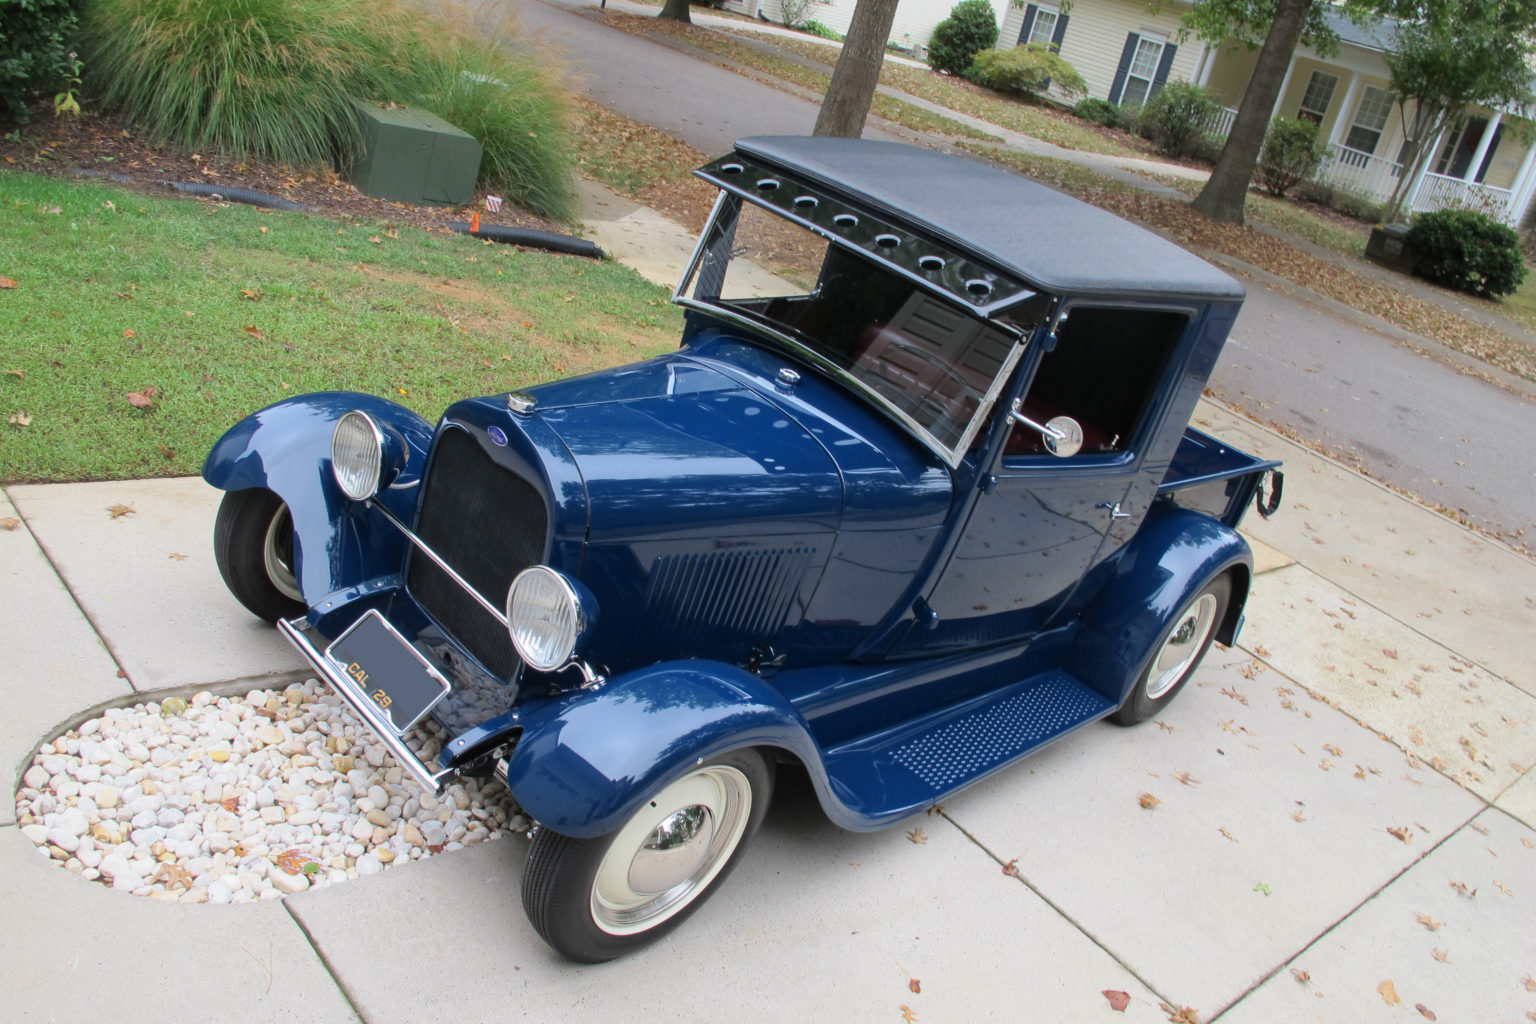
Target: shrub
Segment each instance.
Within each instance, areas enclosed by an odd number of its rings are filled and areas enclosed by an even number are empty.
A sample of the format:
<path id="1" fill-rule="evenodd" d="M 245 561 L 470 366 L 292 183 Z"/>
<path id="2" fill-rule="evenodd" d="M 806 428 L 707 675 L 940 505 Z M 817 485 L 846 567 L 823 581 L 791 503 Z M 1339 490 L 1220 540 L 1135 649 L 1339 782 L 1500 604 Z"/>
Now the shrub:
<path id="1" fill-rule="evenodd" d="M 1089 97 L 1079 101 L 1073 108 L 1073 113 L 1082 118 L 1107 127 L 1119 127 L 1121 123 L 1121 109 L 1106 100 Z"/>
<path id="2" fill-rule="evenodd" d="M 480 181 L 533 212 L 560 218 L 570 211 L 569 150 L 557 85 L 541 70 L 548 62 L 509 50 L 510 21 L 472 17 L 453 5 L 427 14 L 402 0 L 95 0 L 85 9 L 81 32 L 89 85 L 106 108 L 120 111 L 134 128 L 155 141 L 240 158 L 268 159 L 302 168 L 350 163 L 362 140 L 353 98 L 420 106 L 477 136 L 485 150 Z"/>
<path id="3" fill-rule="evenodd" d="M 1003 93 L 1029 96 L 1042 93 L 1053 84 L 1059 92 L 1068 97 L 1084 94 L 1087 87 L 1080 74 L 1048 45 L 1035 43 L 1006 50 L 986 49 L 975 54 L 971 65 L 963 74 L 972 82 Z"/>
<path id="4" fill-rule="evenodd" d="M 1482 213 L 1466 210 L 1443 210 L 1415 215 L 1405 240 L 1416 256 L 1414 274 L 1446 287 L 1484 297 L 1493 297 L 1514 292 L 1525 277 L 1525 268 L 1517 234 L 1512 228 L 1494 221 Z"/>
<path id="5" fill-rule="evenodd" d="M 791 28 L 801 28 L 808 18 L 817 0 L 781 0 L 780 7 L 783 26 Z"/>
<path id="6" fill-rule="evenodd" d="M 1166 155 L 1181 157 L 1195 155 L 1203 145 L 1208 125 L 1220 112 L 1221 105 L 1215 93 L 1208 89 L 1186 82 L 1170 82 L 1159 90 L 1143 107 L 1138 119 L 1138 129 Z"/>
<path id="7" fill-rule="evenodd" d="M 952 10 L 950 16 L 935 28 L 929 43 L 927 61 L 934 69 L 961 76 L 970 65 L 975 54 L 996 45 L 998 29 L 994 8 L 985 0 L 962 0 Z"/>
<path id="8" fill-rule="evenodd" d="M 26 121 L 30 113 L 30 102 L 37 94 L 56 92 L 72 72 L 71 42 L 77 27 L 79 0 L 0 0 L 0 106 L 0 110 L 16 121 Z"/>
<path id="9" fill-rule="evenodd" d="M 1298 184 L 1312 178 L 1327 155 L 1329 147 L 1319 136 L 1319 126 L 1307 119 L 1282 117 L 1273 119 L 1267 131 L 1258 167 L 1258 177 L 1264 188 L 1273 196 L 1281 197 Z"/>
<path id="10" fill-rule="evenodd" d="M 825 24 L 815 20 L 809 20 L 798 26 L 800 30 L 809 34 L 833 41 L 842 41 L 845 37 Z"/>

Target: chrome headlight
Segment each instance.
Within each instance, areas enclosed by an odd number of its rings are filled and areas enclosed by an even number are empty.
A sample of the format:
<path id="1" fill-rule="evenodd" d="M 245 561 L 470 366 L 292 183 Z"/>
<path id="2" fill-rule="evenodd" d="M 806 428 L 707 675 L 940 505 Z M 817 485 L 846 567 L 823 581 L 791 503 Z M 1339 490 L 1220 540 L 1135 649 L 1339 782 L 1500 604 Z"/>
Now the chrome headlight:
<path id="1" fill-rule="evenodd" d="M 384 434 L 373 419 L 362 411 L 354 410 L 343 415 L 334 427 L 331 446 L 333 476 L 341 489 L 350 499 L 364 501 L 375 495 L 380 487 L 384 463 Z"/>
<path id="2" fill-rule="evenodd" d="M 570 663 L 590 622 L 582 597 L 569 579 L 548 567 L 536 565 L 520 572 L 514 579 L 508 591 L 506 614 L 511 638 L 518 653 L 529 667 L 541 671 L 556 671 Z"/>

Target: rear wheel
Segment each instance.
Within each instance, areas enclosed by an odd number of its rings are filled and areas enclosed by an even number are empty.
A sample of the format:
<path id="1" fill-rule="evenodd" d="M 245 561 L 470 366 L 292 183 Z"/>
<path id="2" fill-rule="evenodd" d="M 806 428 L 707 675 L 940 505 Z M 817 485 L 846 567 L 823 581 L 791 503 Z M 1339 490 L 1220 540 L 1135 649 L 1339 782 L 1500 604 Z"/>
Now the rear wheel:
<path id="1" fill-rule="evenodd" d="M 1152 718 L 1170 703 L 1197 669 L 1212 641 L 1217 627 L 1224 618 L 1231 596 L 1231 577 L 1223 573 L 1209 582 L 1177 613 L 1159 641 L 1152 657 L 1125 702 L 1113 715 L 1113 720 L 1122 725 L 1132 725 Z"/>
<path id="2" fill-rule="evenodd" d="M 696 910 L 728 875 L 765 816 L 773 783 L 773 764 L 755 750 L 743 748 L 696 767 L 655 794 L 622 827 L 600 838 L 578 839 L 545 830 L 535 833 L 522 887 L 524 909 L 538 934 L 562 955 L 579 962 L 596 963 L 620 957 L 663 936 Z"/>
<path id="3" fill-rule="evenodd" d="M 214 554 L 221 576 L 236 599 L 256 616 L 270 622 L 303 614 L 307 608 L 297 581 L 292 520 L 287 506 L 274 492 L 256 488 L 225 493 L 219 509 L 214 529 Z"/>

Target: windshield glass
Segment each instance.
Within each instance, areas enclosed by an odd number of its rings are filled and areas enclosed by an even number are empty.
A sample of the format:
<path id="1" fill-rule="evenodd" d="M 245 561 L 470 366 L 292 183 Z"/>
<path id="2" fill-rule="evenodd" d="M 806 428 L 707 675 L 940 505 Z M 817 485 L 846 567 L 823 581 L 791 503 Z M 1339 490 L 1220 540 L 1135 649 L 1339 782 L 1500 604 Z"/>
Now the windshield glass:
<path id="1" fill-rule="evenodd" d="M 985 410 L 1015 359 L 1019 334 L 977 317 L 891 269 L 753 204 L 727 197 L 705 237 L 702 254 L 679 296 L 754 321 L 839 372 L 955 461 L 979 431 Z"/>

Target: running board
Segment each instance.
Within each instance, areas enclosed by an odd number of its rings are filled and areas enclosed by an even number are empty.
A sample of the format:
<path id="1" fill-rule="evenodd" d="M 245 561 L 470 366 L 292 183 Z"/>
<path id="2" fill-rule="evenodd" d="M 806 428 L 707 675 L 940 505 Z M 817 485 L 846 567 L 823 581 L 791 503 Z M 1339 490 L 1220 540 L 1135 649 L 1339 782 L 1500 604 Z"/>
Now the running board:
<path id="1" fill-rule="evenodd" d="M 855 741 L 827 751 L 823 760 L 834 793 L 872 829 L 920 810 L 1089 723 L 1105 717 L 1115 709 L 1110 701 L 1065 671 L 1052 670 L 952 708 L 943 709 L 912 725 Z"/>

